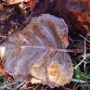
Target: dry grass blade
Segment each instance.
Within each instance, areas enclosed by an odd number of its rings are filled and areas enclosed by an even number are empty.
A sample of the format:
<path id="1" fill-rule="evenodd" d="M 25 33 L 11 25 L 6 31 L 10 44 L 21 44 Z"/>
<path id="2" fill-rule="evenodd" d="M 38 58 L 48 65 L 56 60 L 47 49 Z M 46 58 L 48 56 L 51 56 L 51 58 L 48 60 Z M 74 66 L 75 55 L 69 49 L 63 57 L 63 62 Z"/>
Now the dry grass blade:
<path id="1" fill-rule="evenodd" d="M 86 59 L 87 58 L 86 49 L 86 39 L 84 39 L 84 48 L 83 59 L 82 59 L 80 63 L 79 61 L 79 65 L 78 63 L 76 67 L 75 65 L 75 69 L 81 65 Z"/>

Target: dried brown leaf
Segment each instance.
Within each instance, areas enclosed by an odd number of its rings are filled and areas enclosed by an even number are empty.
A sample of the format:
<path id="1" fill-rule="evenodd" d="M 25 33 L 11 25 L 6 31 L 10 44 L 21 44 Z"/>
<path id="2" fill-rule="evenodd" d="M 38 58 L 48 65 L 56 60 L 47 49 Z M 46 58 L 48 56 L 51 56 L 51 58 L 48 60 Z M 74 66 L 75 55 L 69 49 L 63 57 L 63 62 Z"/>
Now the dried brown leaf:
<path id="1" fill-rule="evenodd" d="M 30 24 L 21 31 L 19 32 L 21 33 L 17 33 L 12 36 L 8 37 L 8 38 L 7 42 L 3 43 L 0 47 L 1 48 L 2 58 L 4 59 L 3 63 L 5 68 L 3 68 L 14 76 L 15 80 L 27 80 L 33 83 L 38 83 L 47 84 L 51 86 L 52 87 L 63 85 L 67 83 L 72 79 L 73 69 L 71 61 L 71 59 L 68 53 L 64 52 L 60 52 L 60 49 L 64 49 L 65 50 L 68 45 L 68 28 L 66 24 L 62 18 L 61 19 L 48 14 L 44 14 L 40 16 L 33 18 Z"/>
<path id="2" fill-rule="evenodd" d="M 15 4 L 26 1 L 24 0 L 1 0 L 3 1 L 9 5 Z M 29 0 L 25 0 L 27 1 Z"/>

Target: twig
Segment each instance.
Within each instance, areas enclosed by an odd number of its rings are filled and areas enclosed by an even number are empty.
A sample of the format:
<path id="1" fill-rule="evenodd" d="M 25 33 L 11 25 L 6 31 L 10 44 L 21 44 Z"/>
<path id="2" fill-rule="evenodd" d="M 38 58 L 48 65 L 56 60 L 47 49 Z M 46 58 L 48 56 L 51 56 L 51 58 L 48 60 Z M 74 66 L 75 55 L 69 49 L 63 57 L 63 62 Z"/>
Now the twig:
<path id="1" fill-rule="evenodd" d="M 90 84 L 81 84 L 77 86 L 76 89 L 77 90 L 79 89 L 77 88 L 83 86 L 86 87 L 90 87 Z M 88 88 L 88 90 L 89 90 L 89 89 Z"/>
<path id="2" fill-rule="evenodd" d="M 75 69 L 81 65 L 86 59 L 86 39 L 84 39 L 84 49 L 83 58 L 80 63 L 76 65 L 74 69 Z"/>
<path id="3" fill-rule="evenodd" d="M 49 86 L 48 85 L 42 90 L 47 90 L 47 89 Z"/>
<path id="4" fill-rule="evenodd" d="M 83 38 L 85 40 L 90 43 L 90 41 L 86 38 L 80 34 L 78 35 Z"/>
<path id="5" fill-rule="evenodd" d="M 37 88 L 38 88 L 40 84 L 39 84 L 32 90 L 37 90 Z"/>
<path id="6" fill-rule="evenodd" d="M 76 86 L 78 83 L 78 82 L 74 84 L 73 89 L 74 90 L 76 90 Z"/>
<path id="7" fill-rule="evenodd" d="M 44 84 L 41 89 L 42 90 L 44 89 Z"/>
<path id="8" fill-rule="evenodd" d="M 90 57 L 90 53 L 87 53 L 86 55 L 86 59 L 89 59 Z M 84 55 L 81 55 L 77 58 L 81 59 L 79 58 L 84 58 Z"/>
<path id="9" fill-rule="evenodd" d="M 25 82 L 21 82 L 16 88 L 16 90 L 20 90 L 20 88 L 27 82 L 23 81 Z"/>
<path id="10" fill-rule="evenodd" d="M 87 82 L 83 80 L 73 79 L 71 81 L 79 83 L 85 83 Z"/>

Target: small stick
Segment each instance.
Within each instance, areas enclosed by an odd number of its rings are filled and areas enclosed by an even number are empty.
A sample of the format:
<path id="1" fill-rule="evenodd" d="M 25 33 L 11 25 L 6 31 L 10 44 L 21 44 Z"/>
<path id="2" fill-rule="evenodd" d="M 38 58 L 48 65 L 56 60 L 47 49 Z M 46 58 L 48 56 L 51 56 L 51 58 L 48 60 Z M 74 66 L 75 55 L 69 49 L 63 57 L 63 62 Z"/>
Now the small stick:
<path id="1" fill-rule="evenodd" d="M 89 43 L 90 43 L 90 41 L 86 38 L 80 34 L 79 36 L 81 37 Z"/>
<path id="2" fill-rule="evenodd" d="M 86 59 L 87 55 L 86 57 L 86 39 L 84 39 L 84 51 L 83 55 L 84 53 L 83 58 L 80 63 L 77 64 L 74 69 L 75 69 L 81 65 Z"/>

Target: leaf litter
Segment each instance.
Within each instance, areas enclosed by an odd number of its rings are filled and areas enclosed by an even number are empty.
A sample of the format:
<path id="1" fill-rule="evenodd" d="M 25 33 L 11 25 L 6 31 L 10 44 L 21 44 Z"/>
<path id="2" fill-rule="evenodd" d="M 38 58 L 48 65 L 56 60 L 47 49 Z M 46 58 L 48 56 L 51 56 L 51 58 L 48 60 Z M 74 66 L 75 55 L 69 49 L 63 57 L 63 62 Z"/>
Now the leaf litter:
<path id="1" fill-rule="evenodd" d="M 66 24 L 63 19 L 64 18 L 58 18 L 54 16 L 47 14 L 42 14 L 41 16 L 37 17 L 33 17 L 31 21 L 23 30 L 19 32 L 14 34 L 13 36 L 9 36 L 7 41 L 0 45 L 0 49 L 1 57 L 5 72 L 6 71 L 8 71 L 9 74 L 13 75 L 14 79 L 17 80 L 26 80 L 31 82 L 32 83 L 40 83 L 49 85 L 50 87 L 61 86 L 66 84 L 69 83 L 72 78 L 73 72 L 73 68 L 70 56 L 69 55 L 67 52 L 60 51 L 60 49 L 66 50 L 67 46 L 69 45 L 68 38 L 68 28 Z"/>

